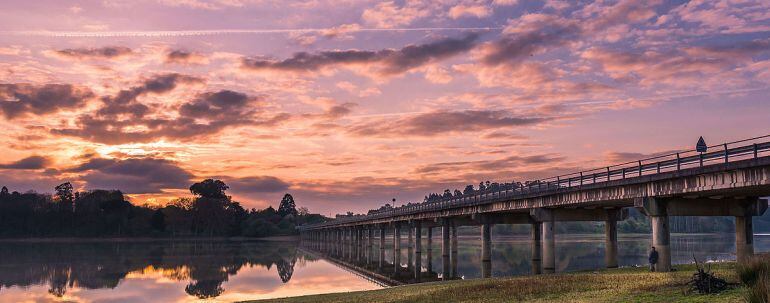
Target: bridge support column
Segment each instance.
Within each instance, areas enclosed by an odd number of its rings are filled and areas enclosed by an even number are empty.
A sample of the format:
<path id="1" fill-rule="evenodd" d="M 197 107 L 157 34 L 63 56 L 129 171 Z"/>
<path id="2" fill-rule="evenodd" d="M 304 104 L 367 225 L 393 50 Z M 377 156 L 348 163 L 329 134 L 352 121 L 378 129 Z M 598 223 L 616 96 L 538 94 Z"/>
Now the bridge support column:
<path id="1" fill-rule="evenodd" d="M 671 269 L 671 261 L 670 240 L 668 200 L 653 198 L 644 198 L 635 200 L 635 206 L 640 208 L 649 216 L 652 229 L 652 242 L 651 246 L 655 247 L 659 256 L 655 270 L 659 272 L 669 272 Z M 684 205 L 678 205 L 675 201 L 672 210 L 676 213 L 678 209 L 682 209 Z M 695 206 L 698 204 L 690 204 Z"/>
<path id="2" fill-rule="evenodd" d="M 618 262 L 617 251 L 618 247 L 617 232 L 617 219 L 619 211 L 615 209 L 607 210 L 608 214 L 608 220 L 605 221 L 605 264 L 607 268 L 618 268 Z"/>
<path id="3" fill-rule="evenodd" d="M 670 233 L 669 226 L 669 220 L 668 216 L 664 214 L 665 215 L 650 216 L 652 228 L 653 236 L 652 246 L 654 246 L 658 252 L 659 258 L 656 267 L 656 271 L 661 272 L 669 272 L 671 268 Z"/>
<path id="4" fill-rule="evenodd" d="M 364 249 L 366 242 L 364 242 L 364 229 L 363 227 L 359 227 L 355 229 L 357 230 L 358 242 L 356 246 L 357 251 L 358 249 L 358 253 L 356 256 L 356 260 L 359 261 L 363 259 L 364 257 Z"/>
<path id="5" fill-rule="evenodd" d="M 401 251 L 401 231 L 399 222 L 394 222 L 394 234 L 393 238 L 394 246 L 393 252 L 394 268 L 394 275 L 398 276 L 401 267 L 400 263 Z"/>
<path id="6" fill-rule="evenodd" d="M 426 268 L 429 273 L 432 272 L 432 251 L 433 253 L 432 244 L 432 229 L 434 229 L 430 226 L 427 226 L 427 231 L 426 235 L 427 239 L 426 243 L 427 249 L 426 247 L 427 253 L 426 259 L 427 265 L 426 263 Z"/>
<path id="7" fill-rule="evenodd" d="M 364 227 L 359 227 L 357 228 L 358 234 L 357 232 L 358 238 L 358 243 L 357 247 L 358 251 L 357 260 L 361 260 L 364 258 L 365 254 L 365 249 L 364 251 L 365 246 L 364 235 Z"/>
<path id="8" fill-rule="evenodd" d="M 542 222 L 532 222 L 531 225 L 531 260 L 532 274 L 542 274 L 542 248 L 541 244 L 542 238 Z"/>
<path id="9" fill-rule="evenodd" d="M 410 224 L 409 226 L 408 224 L 408 244 L 407 246 L 408 248 L 407 253 L 408 251 L 407 264 L 407 268 L 411 269 L 413 265 L 413 261 L 414 235 L 414 226 Z"/>
<path id="10" fill-rule="evenodd" d="M 736 255 L 738 263 L 743 263 L 753 256 L 754 252 L 753 243 L 753 216 L 735 216 L 736 232 Z"/>
<path id="11" fill-rule="evenodd" d="M 352 245 L 353 249 L 352 254 L 352 260 L 356 262 L 359 258 L 360 248 L 359 250 L 360 240 L 360 229 L 357 227 L 353 227 L 352 230 Z"/>
<path id="12" fill-rule="evenodd" d="M 553 220 L 550 220 L 542 222 L 542 232 L 543 242 L 542 251 L 543 257 L 543 273 L 548 274 L 555 273 L 555 223 Z"/>
<path id="13" fill-rule="evenodd" d="M 353 227 L 349 227 L 348 230 L 348 247 L 347 245 L 348 251 L 348 260 L 352 260 L 354 255 L 355 243 L 355 230 Z"/>
<path id="14" fill-rule="evenodd" d="M 333 239 L 335 240 L 335 244 L 332 246 L 332 250 L 334 254 L 335 254 L 338 258 L 341 251 L 342 242 L 341 239 L 341 233 L 339 228 L 334 228 L 333 231 Z"/>
<path id="15" fill-rule="evenodd" d="M 450 257 L 451 267 L 451 271 L 450 276 L 453 278 L 459 276 L 457 270 L 458 261 L 459 257 L 458 252 L 458 242 L 457 227 L 454 222 L 451 222 L 451 253 Z"/>
<path id="16" fill-rule="evenodd" d="M 421 221 L 416 221 L 414 227 L 415 234 L 414 243 L 414 277 L 416 281 L 420 281 L 422 269 L 422 247 L 421 238 L 422 234 Z"/>
<path id="17" fill-rule="evenodd" d="M 482 278 L 489 278 L 491 275 L 491 224 L 484 223 L 481 227 L 482 248 L 481 250 L 482 272 Z"/>
<path id="18" fill-rule="evenodd" d="M 367 257 L 366 263 L 369 264 L 373 263 L 373 233 L 374 231 L 372 226 L 368 226 L 366 230 L 367 230 L 366 255 Z"/>
<path id="19" fill-rule="evenodd" d="M 385 252 L 385 237 L 386 231 L 384 227 L 380 227 L 379 230 L 379 267 L 381 270 L 384 266 Z"/>
<path id="20" fill-rule="evenodd" d="M 443 223 L 442 230 L 442 276 L 444 280 L 450 280 L 450 269 L 449 271 L 450 263 L 449 265 L 450 257 L 450 233 L 449 228 L 450 228 L 448 219 Z"/>

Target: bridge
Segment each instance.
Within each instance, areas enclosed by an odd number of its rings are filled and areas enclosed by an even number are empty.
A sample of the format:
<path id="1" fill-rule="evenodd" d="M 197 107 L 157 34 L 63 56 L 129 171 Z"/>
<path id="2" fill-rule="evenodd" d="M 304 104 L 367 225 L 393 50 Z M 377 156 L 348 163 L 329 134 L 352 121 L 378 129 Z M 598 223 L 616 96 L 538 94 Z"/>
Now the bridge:
<path id="1" fill-rule="evenodd" d="M 605 221 L 605 263 L 608 268 L 617 267 L 617 223 L 628 216 L 627 208 L 636 208 L 650 218 L 652 229 L 652 245 L 659 251 L 658 271 L 671 271 L 669 216 L 731 216 L 735 218 L 736 254 L 738 261 L 742 262 L 754 254 L 752 217 L 764 214 L 768 207 L 767 201 L 759 197 L 770 196 L 770 135 L 707 147 L 707 152 L 690 150 L 584 171 L 521 183 L 514 183 L 433 201 L 340 218 L 326 222 L 298 227 L 303 240 L 328 246 L 339 245 L 371 249 L 375 237 L 379 242 L 382 259 L 387 230 L 392 230 L 393 251 L 392 264 L 400 269 L 402 231 L 407 230 L 410 263 L 415 278 L 421 278 L 422 238 L 424 230 L 429 248 L 433 240 L 433 229 L 440 228 L 443 278 L 453 278 L 452 269 L 457 267 L 457 226 L 480 226 L 482 245 L 482 278 L 491 276 L 491 227 L 495 224 L 531 224 L 531 267 L 534 274 L 555 272 L 555 223 L 570 221 Z"/>

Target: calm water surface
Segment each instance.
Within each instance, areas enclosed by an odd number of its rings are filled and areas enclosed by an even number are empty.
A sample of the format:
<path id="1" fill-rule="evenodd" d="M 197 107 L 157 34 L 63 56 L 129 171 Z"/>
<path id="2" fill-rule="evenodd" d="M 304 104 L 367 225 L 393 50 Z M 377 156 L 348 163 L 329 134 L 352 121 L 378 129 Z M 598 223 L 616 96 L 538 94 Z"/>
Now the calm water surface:
<path id="1" fill-rule="evenodd" d="M 374 289 L 400 282 L 413 282 L 408 245 L 403 243 L 398 274 L 393 263 L 392 245 L 387 245 L 383 253 L 383 263 L 378 262 L 380 251 L 376 240 L 371 251 L 331 249 L 314 243 L 268 242 L 220 242 L 214 241 L 192 242 L 74 243 L 0 243 L 0 302 L 212 302 L 229 302 L 243 300 Z M 603 236 L 557 236 L 557 271 L 570 271 L 602 268 L 604 264 Z M 675 235 L 671 237 L 674 263 L 690 263 L 693 256 L 707 260 L 734 260 L 734 235 Z M 493 235 L 492 276 L 528 275 L 531 271 L 529 240 L 525 237 Z M 481 276 L 480 243 L 477 237 L 460 235 L 455 278 L 476 278 Z M 621 266 L 645 265 L 649 236 L 620 236 L 619 246 L 619 261 Z M 433 240 L 431 254 L 425 246 L 421 261 L 422 281 L 442 279 L 442 259 L 440 251 L 440 239 Z M 754 249 L 758 252 L 770 252 L 770 235 L 756 235 Z"/>

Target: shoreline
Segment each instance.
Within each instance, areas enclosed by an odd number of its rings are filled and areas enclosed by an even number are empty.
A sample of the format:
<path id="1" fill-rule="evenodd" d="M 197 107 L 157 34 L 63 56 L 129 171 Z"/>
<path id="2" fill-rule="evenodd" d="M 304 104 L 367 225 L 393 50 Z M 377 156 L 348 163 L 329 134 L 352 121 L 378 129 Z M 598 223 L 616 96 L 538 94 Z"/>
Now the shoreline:
<path id="1" fill-rule="evenodd" d="M 297 242 L 300 240 L 299 236 L 272 236 L 261 238 L 235 237 L 107 237 L 103 238 L 93 237 L 63 237 L 59 238 L 55 237 L 29 238 L 0 238 L 0 243 L 95 243 L 99 242 L 122 243 L 137 242 L 135 243 L 146 242 L 185 242 L 208 241 L 237 242 Z"/>
<path id="2" fill-rule="evenodd" d="M 738 286 L 715 295 L 704 295 L 689 293 L 687 283 L 695 271 L 695 264 L 675 265 L 676 271 L 667 273 L 652 273 L 645 267 L 635 268 L 631 267 L 539 275 L 444 281 L 404 285 L 375 290 L 323 294 L 248 301 L 242 301 L 248 303 L 282 303 L 367 302 L 515 302 L 705 302 L 741 302 L 748 291 L 746 287 Z M 712 271 L 719 277 L 734 283 L 738 282 L 735 262 L 719 262 L 711 264 Z"/>

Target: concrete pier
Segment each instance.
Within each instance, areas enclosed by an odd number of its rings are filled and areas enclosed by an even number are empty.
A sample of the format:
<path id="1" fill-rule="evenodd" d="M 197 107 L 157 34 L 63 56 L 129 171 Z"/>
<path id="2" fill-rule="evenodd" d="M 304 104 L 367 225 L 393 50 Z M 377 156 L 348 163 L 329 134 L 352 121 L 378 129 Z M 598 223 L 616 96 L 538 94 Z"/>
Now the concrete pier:
<path id="1" fill-rule="evenodd" d="M 542 242 L 543 270 L 542 272 L 546 274 L 555 273 L 555 222 L 552 220 L 542 222 Z"/>
<path id="2" fill-rule="evenodd" d="M 617 253 L 618 249 L 617 228 L 617 210 L 607 210 L 608 214 L 608 220 L 605 221 L 605 264 L 607 268 L 618 268 L 618 258 Z"/>
<path id="3" fill-rule="evenodd" d="M 427 236 L 426 247 L 427 252 L 426 257 L 426 268 L 428 272 L 432 272 L 432 251 L 433 253 L 432 244 L 432 238 L 433 240 L 432 231 L 433 227 L 429 226 L 426 229 L 426 238 Z"/>
<path id="4" fill-rule="evenodd" d="M 373 238 L 374 230 L 372 226 L 368 226 L 367 229 L 367 241 L 366 248 L 367 264 L 369 264 L 373 263 Z"/>
<path id="5" fill-rule="evenodd" d="M 379 230 L 379 258 L 378 258 L 379 267 L 381 270 L 384 266 L 385 258 L 385 243 L 386 231 L 384 227 L 380 227 Z"/>
<path id="6" fill-rule="evenodd" d="M 421 224 L 419 221 L 414 224 L 414 236 L 415 234 L 414 243 L 414 276 L 415 280 L 419 281 L 421 276 L 422 268 L 422 245 L 421 241 L 422 233 Z"/>
<path id="7" fill-rule="evenodd" d="M 407 259 L 407 269 L 411 269 L 413 265 L 413 259 L 414 237 L 414 226 L 409 224 L 408 228 L 408 232 Z"/>
<path id="8" fill-rule="evenodd" d="M 656 271 L 661 272 L 669 272 L 671 268 L 670 233 L 669 226 L 669 219 L 667 215 L 660 215 L 656 216 L 650 216 L 652 228 L 652 246 L 654 246 L 658 252 L 659 258 L 656 267 Z"/>
<path id="9" fill-rule="evenodd" d="M 394 274 L 398 275 L 401 265 L 400 266 L 401 248 L 401 231 L 399 223 L 394 223 L 394 232 L 393 241 L 394 247 L 393 252 Z"/>
<path id="10" fill-rule="evenodd" d="M 751 216 L 735 216 L 736 232 L 736 252 L 737 260 L 740 264 L 744 262 L 754 255 L 753 240 L 753 220 Z"/>
<path id="11" fill-rule="evenodd" d="M 491 277 L 491 224 L 482 224 L 481 229 L 482 248 L 481 250 L 482 272 L 482 278 L 487 278 Z"/>
<path id="12" fill-rule="evenodd" d="M 446 219 L 442 227 L 442 275 L 444 280 L 449 280 L 450 278 L 450 234 L 450 228 L 449 223 Z"/>
<path id="13" fill-rule="evenodd" d="M 532 274 L 541 274 L 542 272 L 542 223 L 538 222 L 533 222 L 535 223 L 531 223 L 531 268 Z"/>
<path id="14" fill-rule="evenodd" d="M 458 253 L 458 241 L 457 226 L 453 221 L 450 226 L 451 226 L 451 250 L 450 261 L 451 265 L 450 272 L 450 276 L 453 278 L 460 276 L 458 274 L 457 268 L 459 256 Z"/>

